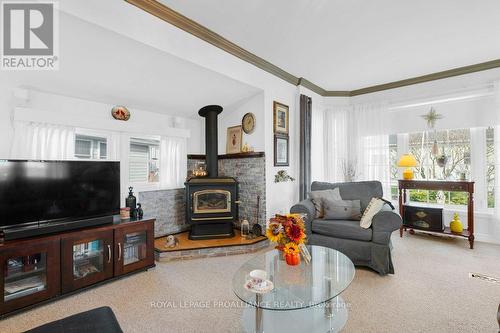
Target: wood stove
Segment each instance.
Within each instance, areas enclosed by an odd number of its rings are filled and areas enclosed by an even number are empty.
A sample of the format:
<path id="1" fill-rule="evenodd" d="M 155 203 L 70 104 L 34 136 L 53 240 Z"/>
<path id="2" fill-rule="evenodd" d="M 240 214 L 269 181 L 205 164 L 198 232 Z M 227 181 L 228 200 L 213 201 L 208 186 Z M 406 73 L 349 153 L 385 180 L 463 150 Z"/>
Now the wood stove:
<path id="1" fill-rule="evenodd" d="M 189 239 L 204 239 L 234 237 L 233 223 L 238 217 L 238 184 L 236 180 L 232 178 L 191 178 L 186 184 L 186 196 L 187 200 L 186 205 L 187 210 L 186 214 L 188 221 L 191 225 Z"/>
<path id="2" fill-rule="evenodd" d="M 205 117 L 206 129 L 206 162 L 208 175 L 205 177 L 194 177 L 190 179 L 185 183 L 186 191 L 186 217 L 191 226 L 189 237 L 191 239 L 206 239 L 234 237 L 233 222 L 238 219 L 238 182 L 232 177 L 218 177 L 217 116 L 222 111 L 222 107 L 215 105 L 211 105 L 200 109 L 199 115 Z"/>

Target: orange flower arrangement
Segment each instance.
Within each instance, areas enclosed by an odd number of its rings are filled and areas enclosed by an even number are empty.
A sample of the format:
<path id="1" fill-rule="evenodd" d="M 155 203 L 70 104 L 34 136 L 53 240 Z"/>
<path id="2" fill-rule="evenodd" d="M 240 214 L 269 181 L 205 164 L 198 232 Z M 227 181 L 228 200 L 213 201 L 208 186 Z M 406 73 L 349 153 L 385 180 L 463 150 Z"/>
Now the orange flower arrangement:
<path id="1" fill-rule="evenodd" d="M 286 254 L 299 254 L 299 245 L 305 243 L 306 239 L 305 228 L 304 222 L 300 214 L 288 214 L 286 215 L 276 215 L 275 218 L 271 218 L 266 231 L 266 235 L 270 241 L 277 243 L 276 249 L 282 251 Z"/>

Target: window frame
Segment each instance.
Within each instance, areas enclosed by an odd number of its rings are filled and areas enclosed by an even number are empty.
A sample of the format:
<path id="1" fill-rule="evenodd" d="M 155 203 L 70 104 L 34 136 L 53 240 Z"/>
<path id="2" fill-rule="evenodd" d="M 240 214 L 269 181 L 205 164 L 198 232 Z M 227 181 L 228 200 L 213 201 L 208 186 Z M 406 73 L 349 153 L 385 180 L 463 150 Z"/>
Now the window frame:
<path id="1" fill-rule="evenodd" d="M 161 189 L 161 172 L 157 182 L 141 181 L 130 181 L 130 160 L 131 162 L 130 153 L 131 145 L 135 143 L 138 144 L 142 144 L 150 146 L 154 144 L 158 146 L 158 159 L 157 157 L 158 170 L 161 170 L 161 138 L 157 136 L 134 134 L 128 136 L 127 145 L 127 156 L 126 161 L 122 158 L 122 163 L 126 163 L 127 167 L 126 174 L 124 178 L 129 186 L 134 187 L 134 192 L 153 190 L 157 190 Z M 148 176 L 150 171 L 149 167 L 151 160 L 148 156 Z"/>
<path id="2" fill-rule="evenodd" d="M 495 207 L 488 207 L 488 184 L 486 179 L 488 164 L 486 153 L 487 146 L 486 131 L 488 127 L 480 127 L 470 128 L 470 179 L 474 179 L 475 185 L 474 197 L 475 203 L 474 212 L 483 215 L 493 215 Z M 433 202 L 428 202 L 412 201 L 408 198 L 409 202 L 424 204 L 431 207 L 442 207 L 446 210 L 461 212 L 467 211 L 467 205 L 456 205 L 449 203 L 445 203 L 444 206 Z M 396 134 L 398 138 L 397 143 L 398 150 L 397 159 L 402 155 L 410 150 L 409 141 L 409 133 Z M 494 138 L 497 134 L 494 127 L 493 132 L 493 142 L 495 142 Z M 391 177 L 391 187 L 394 186 L 393 180 Z M 391 199 L 394 203 L 396 201 L 391 195 Z M 497 177 L 495 169 L 493 177 Z M 455 129 L 440 129 L 442 131 Z M 401 179 L 401 174 L 398 178 Z M 494 147 L 494 154 L 496 152 Z"/>
<path id="3" fill-rule="evenodd" d="M 97 161 L 109 161 L 110 159 L 109 152 L 109 148 L 111 140 L 109 133 L 98 131 L 86 129 L 77 128 L 75 131 L 75 148 L 74 159 L 78 160 Z M 76 142 L 78 136 L 87 137 L 89 142 L 91 142 L 90 157 L 78 157 L 76 151 Z M 106 155 L 103 159 L 101 156 L 101 146 L 102 142 L 106 144 Z M 96 154 L 97 158 L 93 158 L 92 153 L 94 149 L 94 142 L 97 142 L 96 148 L 97 152 Z M 98 140 L 98 139 L 103 139 L 106 141 Z M 84 139 L 79 140 L 86 140 L 86 138 L 82 138 Z"/>

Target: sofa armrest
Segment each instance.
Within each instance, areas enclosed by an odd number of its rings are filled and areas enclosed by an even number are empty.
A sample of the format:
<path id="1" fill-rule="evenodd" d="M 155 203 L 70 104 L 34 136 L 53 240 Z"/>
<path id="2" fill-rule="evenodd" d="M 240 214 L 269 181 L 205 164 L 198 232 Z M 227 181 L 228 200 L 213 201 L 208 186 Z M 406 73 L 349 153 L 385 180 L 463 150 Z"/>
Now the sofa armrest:
<path id="1" fill-rule="evenodd" d="M 306 199 L 291 207 L 290 212 L 291 213 L 307 214 L 307 216 L 304 220 L 306 230 L 306 234 L 310 235 L 312 232 L 312 221 L 315 217 L 316 210 L 315 209 L 314 205 L 310 199 Z"/>
<path id="2" fill-rule="evenodd" d="M 400 229 L 402 222 L 400 215 L 393 211 L 387 210 L 382 210 L 374 216 L 372 220 L 373 242 L 380 244 L 388 244 L 390 240 L 390 237 L 393 231 Z"/>

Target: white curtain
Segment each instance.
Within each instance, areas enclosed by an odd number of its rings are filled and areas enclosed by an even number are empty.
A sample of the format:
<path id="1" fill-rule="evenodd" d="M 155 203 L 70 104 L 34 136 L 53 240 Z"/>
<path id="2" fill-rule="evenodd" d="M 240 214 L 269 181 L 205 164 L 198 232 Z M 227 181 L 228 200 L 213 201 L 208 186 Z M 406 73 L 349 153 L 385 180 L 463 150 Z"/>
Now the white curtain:
<path id="1" fill-rule="evenodd" d="M 28 159 L 39 160 L 43 159 L 50 160 L 62 160 L 74 158 L 75 140 L 75 128 L 66 126 L 28 122 L 16 121 L 14 124 L 14 134 L 11 151 L 11 158 L 16 159 Z"/>
<path id="2" fill-rule="evenodd" d="M 160 184 L 161 188 L 182 188 L 187 175 L 187 138 L 169 137 L 162 137 L 160 145 Z"/>
<path id="3" fill-rule="evenodd" d="M 313 129 L 312 133 L 313 163 L 321 163 L 322 167 L 313 166 L 313 180 L 322 180 L 330 182 L 357 181 L 366 180 L 379 180 L 383 184 L 384 196 L 390 197 L 390 172 L 389 135 L 387 127 L 387 107 L 383 105 L 352 105 L 350 106 L 330 106 L 323 111 L 313 112 Z"/>
<path id="4" fill-rule="evenodd" d="M 390 167 L 389 144 L 389 134 L 386 126 L 387 122 L 388 112 L 386 105 L 354 105 L 349 123 L 349 133 L 353 133 L 351 144 L 348 151 L 351 160 L 355 161 L 357 175 L 355 180 L 377 180 L 381 182 L 383 186 L 384 197 L 390 198 Z"/>
<path id="5" fill-rule="evenodd" d="M 311 181 L 324 181 L 324 163 L 325 153 L 324 149 L 325 143 L 323 139 L 324 135 L 324 110 L 320 107 L 316 107 L 314 102 L 313 105 L 311 123 Z"/>
<path id="6" fill-rule="evenodd" d="M 122 133 L 118 132 L 110 132 L 108 136 L 107 137 L 107 156 L 109 160 L 116 161 L 120 161 L 121 157 L 123 155 L 121 151 L 122 150 L 121 145 L 124 135 Z M 123 141 L 126 142 L 128 141 Z"/>
<path id="7" fill-rule="evenodd" d="M 351 144 L 351 138 L 353 134 L 349 132 L 349 116 L 351 111 L 351 107 L 341 106 L 325 110 L 324 124 L 325 142 L 324 150 L 325 160 L 325 180 L 332 182 L 341 182 L 347 180 L 344 174 L 344 168 L 348 165 L 349 161 L 348 151 Z"/>

